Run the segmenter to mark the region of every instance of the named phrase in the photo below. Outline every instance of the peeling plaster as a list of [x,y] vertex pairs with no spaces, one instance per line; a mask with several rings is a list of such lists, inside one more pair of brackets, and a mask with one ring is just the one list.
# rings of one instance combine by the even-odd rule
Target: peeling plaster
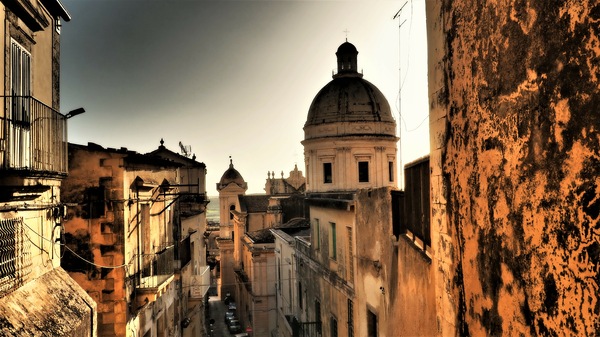
[[[447,293],[440,293],[437,308],[440,334],[450,335],[449,326],[454,326],[458,335],[568,335],[572,336],[593,335],[600,330],[600,302],[598,298],[600,283],[600,232],[598,223],[600,210],[600,89],[598,75],[600,71],[600,4],[587,0],[558,3],[541,0],[496,2],[458,1],[445,0],[440,7],[427,3],[430,32],[436,32],[433,24],[438,23],[442,37],[429,35],[430,50],[435,42],[440,50],[430,53],[430,69],[443,69],[444,76],[439,89],[446,96],[430,95],[431,104],[447,123],[432,123],[432,134],[443,144],[440,159],[432,162],[433,170],[441,169],[442,186],[432,184],[433,189],[444,188],[447,192],[446,216],[433,229],[448,227],[447,233],[432,233],[439,266],[438,291],[447,288]],[[452,305],[455,310],[446,310],[445,305]]]

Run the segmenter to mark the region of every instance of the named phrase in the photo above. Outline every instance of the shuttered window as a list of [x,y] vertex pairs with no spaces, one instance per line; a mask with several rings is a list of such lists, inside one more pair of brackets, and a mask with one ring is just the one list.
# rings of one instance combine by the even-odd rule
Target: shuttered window
[[29,104],[29,97],[31,94],[31,55],[19,44],[15,41],[11,39],[10,70],[10,89],[11,97],[9,111],[10,126],[9,129],[9,147],[10,165],[14,168],[27,168],[31,167],[31,134],[30,136],[31,118]]

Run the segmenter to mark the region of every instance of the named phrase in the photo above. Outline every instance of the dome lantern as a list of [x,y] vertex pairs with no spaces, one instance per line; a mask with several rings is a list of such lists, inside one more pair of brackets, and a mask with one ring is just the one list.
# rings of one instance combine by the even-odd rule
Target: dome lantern
[[338,70],[338,74],[333,76],[335,77],[333,78],[344,75],[353,74],[359,75],[357,71],[357,59],[358,51],[354,45],[346,41],[341,45],[339,47],[336,53],[337,58]]

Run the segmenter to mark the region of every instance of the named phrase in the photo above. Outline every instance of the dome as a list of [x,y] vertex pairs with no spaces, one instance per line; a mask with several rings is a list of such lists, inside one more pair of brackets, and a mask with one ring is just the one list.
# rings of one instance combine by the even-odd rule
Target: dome
[[221,186],[225,186],[231,184],[229,183],[234,183],[241,187],[245,185],[245,182],[243,178],[239,172],[235,169],[232,163],[232,161],[230,158],[230,163],[229,168],[225,171],[220,180],[219,185]]
[[391,111],[389,104],[384,96],[376,86],[365,80],[359,77],[337,77],[320,90],[313,100],[310,106],[305,126],[316,125],[339,122],[384,122],[395,123]]
[[313,138],[318,135],[309,129],[325,124],[337,123],[334,131],[329,132],[326,136],[340,136],[361,133],[367,133],[375,135],[395,136],[395,121],[392,115],[389,103],[382,93],[375,85],[364,79],[362,75],[356,71],[357,57],[358,52],[353,44],[345,42],[339,46],[336,53],[338,66],[338,72],[334,75],[332,80],[320,90],[313,100],[309,109],[306,122],[304,126],[305,132],[305,139]]

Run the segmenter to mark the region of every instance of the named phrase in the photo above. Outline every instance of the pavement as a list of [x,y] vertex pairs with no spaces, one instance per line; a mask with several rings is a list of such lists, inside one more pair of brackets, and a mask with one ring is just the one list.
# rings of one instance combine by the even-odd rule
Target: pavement
[[230,334],[224,320],[224,315],[227,310],[227,306],[224,303],[219,296],[209,296],[209,320],[214,318],[214,323],[212,326],[212,334],[209,334],[210,337],[230,337],[236,334]]

